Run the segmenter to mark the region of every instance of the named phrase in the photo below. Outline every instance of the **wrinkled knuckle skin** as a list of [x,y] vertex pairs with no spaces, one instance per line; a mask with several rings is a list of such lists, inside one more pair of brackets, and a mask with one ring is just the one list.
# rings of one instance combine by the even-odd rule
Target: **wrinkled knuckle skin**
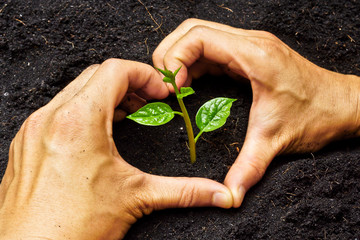
[[264,175],[266,171],[266,167],[263,163],[255,162],[257,160],[248,160],[248,164],[254,171],[256,175],[255,174],[254,179],[256,179],[256,181],[259,181]]
[[181,191],[181,196],[179,200],[178,204],[180,207],[184,207],[186,208],[194,205],[199,195],[199,191],[198,190],[195,186],[191,184],[192,185],[187,184]]
[[85,129],[86,125],[83,120],[83,117],[81,113],[78,108],[80,106],[75,106],[72,104],[67,104],[67,106],[63,106],[57,109],[53,114],[49,124],[48,130],[46,134],[46,141],[49,145],[67,142],[72,142],[72,139],[75,137],[81,136]]
[[121,192],[128,192],[128,196],[132,196],[127,199],[129,201],[128,206],[133,206],[129,209],[136,218],[142,218],[143,214],[147,215],[151,213],[156,206],[157,202],[153,202],[156,197],[151,194],[155,194],[152,189],[153,186],[149,185],[149,175],[137,171],[129,173],[133,176],[128,177],[124,177],[119,178],[119,185],[121,189]]
[[31,114],[24,122],[20,129],[18,134],[21,135],[25,139],[31,139],[38,135],[39,135],[40,131],[43,127],[44,121],[44,116],[43,111],[39,110]]
[[284,46],[284,45],[281,41],[269,38],[258,38],[253,40],[255,45],[258,49],[260,51],[256,51],[261,55],[257,56],[259,57],[259,61],[263,64],[267,64],[270,62],[279,62],[279,64],[275,67],[270,70],[266,71],[257,71],[260,72],[270,72],[273,74],[278,74],[280,70],[281,71],[283,70],[285,62],[292,58],[292,54],[291,50]]
[[260,180],[264,175],[266,171],[266,167],[260,166],[254,166],[254,168],[256,171],[257,175],[257,179]]
[[271,57],[281,52],[283,52],[283,46],[278,43],[278,42],[271,39],[266,39],[263,41],[263,45],[266,50],[269,57]]

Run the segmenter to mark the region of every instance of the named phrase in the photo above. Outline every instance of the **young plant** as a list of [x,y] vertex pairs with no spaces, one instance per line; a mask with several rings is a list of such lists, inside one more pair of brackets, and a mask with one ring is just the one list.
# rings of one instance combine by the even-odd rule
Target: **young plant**
[[227,98],[221,97],[210,100],[200,107],[196,115],[195,120],[197,126],[200,131],[195,138],[194,135],[192,125],[187,111],[183,101],[183,98],[195,93],[191,87],[183,87],[179,90],[175,82],[175,78],[181,67],[173,72],[169,70],[165,66],[165,70],[156,68],[164,75],[163,81],[172,85],[174,89],[181,111],[182,112],[175,111],[167,104],[160,102],[156,102],[150,103],[141,108],[136,112],[126,117],[140,124],[150,126],[157,126],[165,124],[172,120],[175,114],[182,116],[184,120],[187,132],[189,144],[191,164],[196,161],[196,149],[195,147],[196,143],[203,132],[209,132],[217,129],[224,125],[229,115],[232,104],[236,99]]

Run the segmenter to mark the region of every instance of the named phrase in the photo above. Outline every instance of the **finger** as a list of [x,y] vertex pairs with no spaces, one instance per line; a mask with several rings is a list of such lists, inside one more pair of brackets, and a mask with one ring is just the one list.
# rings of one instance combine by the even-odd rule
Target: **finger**
[[[192,18],[186,20],[180,25],[170,34],[163,40],[155,50],[153,54],[153,63],[156,67],[164,69],[164,57],[168,50],[193,28],[201,26],[206,27],[228,33],[237,34],[244,36],[256,36],[269,37],[269,34],[267,32],[254,30],[246,30],[229,26],[224,24],[197,19]],[[183,80],[180,80],[180,83],[183,83]]]
[[[208,68],[206,63],[200,62],[195,62],[193,65],[188,68],[188,75],[186,81],[181,85],[178,86],[181,87],[190,87],[193,79],[196,79],[205,74],[208,72]],[[174,92],[173,88],[174,87],[170,85],[169,87],[169,91],[172,92]]]
[[71,82],[53,98],[49,103],[55,106],[58,106],[70,100],[74,95],[80,91],[80,89],[84,87],[84,86],[87,82],[93,75],[96,72],[100,65],[98,64],[94,64],[85,69],[76,79]]
[[163,60],[166,53],[173,45],[193,28],[199,26],[203,26],[211,28],[217,30],[221,30],[221,31],[238,35],[247,36],[267,38],[274,40],[278,40],[278,38],[269,32],[256,30],[247,30],[239,28],[232,27],[224,24],[203,20],[192,18],[186,20],[181,24],[170,34],[163,40],[155,50],[153,54],[153,64],[159,68],[164,67]]
[[[167,51],[181,38],[192,28],[199,25],[211,27],[214,29],[222,29],[229,32],[234,33],[238,33],[240,29],[234,28],[226,25],[208,21],[196,19],[188,19],[182,23],[179,27],[165,38],[159,45],[156,49],[153,54],[153,65],[161,69],[165,69],[165,65],[168,69],[172,69],[167,66],[164,62],[164,57]],[[190,86],[192,79],[190,75],[186,78],[184,77],[177,81],[178,87],[183,87]],[[174,92],[173,87],[168,83],[168,87],[171,92]],[[201,72],[208,72],[203,69]],[[197,74],[197,78],[202,75]],[[181,71],[183,72],[186,70],[184,69]],[[179,67],[173,69],[177,69]]]
[[170,69],[173,69],[179,66],[185,66],[179,70],[177,77],[177,84],[181,86],[186,80],[188,76],[188,68],[200,58],[202,57],[210,61],[228,68],[232,72],[247,78],[253,66],[257,66],[259,59],[263,58],[264,51],[258,47],[257,42],[251,37],[237,35],[203,26],[199,26],[194,28],[193,28],[173,45],[166,53],[163,59],[164,64]]
[[186,20],[180,25],[170,34],[163,40],[155,50],[153,54],[153,61],[154,65],[160,68],[164,68],[163,62],[163,58],[165,54],[172,46],[174,44],[188,32],[192,28],[196,26],[206,26],[215,29],[225,31],[230,33],[239,34],[242,29],[236,28],[226,25],[214,22],[191,18]]
[[0,210],[2,206],[1,205],[4,201],[5,195],[5,193],[13,180],[14,176],[14,141],[13,141],[10,146],[9,155],[9,159],[7,167],[4,175],[0,182],[0,208]]
[[209,61],[205,59],[200,59],[202,60],[197,61],[189,67],[188,71],[191,78],[194,79],[200,78],[202,75],[207,74],[216,75],[220,75],[224,74],[224,72],[221,67],[221,66]]
[[[178,87],[190,87],[193,79],[197,79],[206,74],[208,74],[218,76],[225,74],[236,80],[244,80],[240,76],[232,72],[225,66],[225,67],[202,58],[191,65],[188,69],[188,73],[187,78],[183,84],[184,85],[182,85]],[[174,92],[171,84],[168,85],[170,92]]]
[[239,207],[243,200],[246,192],[262,178],[268,166],[272,160],[276,155],[278,151],[273,149],[270,142],[263,137],[259,134],[256,135],[251,133],[248,133],[241,151],[237,158],[235,162],[230,169],[225,179],[224,183],[231,191],[234,199],[234,203],[233,207]]
[[128,113],[133,113],[145,105],[146,105],[146,101],[142,98],[133,93],[127,93],[119,106],[120,108],[115,109],[113,122],[117,122],[121,121],[125,119]]
[[[205,61],[198,61],[191,65],[188,69],[188,75],[186,81],[180,86],[178,87],[190,87],[193,79],[197,79],[204,75],[208,73],[212,75],[221,75],[223,72],[219,66],[213,64],[208,61],[204,60]],[[174,92],[172,86],[169,86],[169,90],[170,92]]]
[[132,61],[116,59],[109,59],[103,63],[79,92],[72,100],[73,103],[81,102],[82,106],[86,106],[90,112],[96,111],[101,112],[100,116],[105,115],[112,119],[114,110],[124,97],[127,91],[134,92],[140,89],[150,98],[165,98],[168,94],[168,90],[166,87],[157,71],[149,65]]
[[127,115],[127,112],[121,109],[115,109],[114,114],[113,121],[115,122],[119,122],[125,119]]
[[129,113],[133,113],[145,105],[146,105],[146,101],[142,98],[140,97],[136,94],[132,93],[128,93],[124,98],[120,104],[120,108],[124,110]]
[[149,186],[152,186],[150,198],[154,209],[157,210],[168,208],[202,207],[207,206],[211,206],[225,208],[230,208],[233,204],[231,192],[224,185],[209,179],[197,178],[193,178],[177,177],[179,178],[150,175],[150,179]]

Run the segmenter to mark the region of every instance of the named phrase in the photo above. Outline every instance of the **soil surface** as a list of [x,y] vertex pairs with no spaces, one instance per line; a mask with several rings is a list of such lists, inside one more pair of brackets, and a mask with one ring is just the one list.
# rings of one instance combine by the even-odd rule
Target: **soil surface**
[[[151,64],[151,54],[163,38],[172,31],[185,19],[192,17],[215,21],[241,28],[266,30],[272,32],[291,47],[313,62],[330,70],[360,75],[360,0],[339,1],[331,0],[309,1],[274,0],[270,1],[216,0],[202,1],[192,0],[170,1],[122,0],[96,1],[76,0],[72,1],[54,0],[12,1],[0,1],[0,174],[1,178],[6,168],[9,145],[24,120],[34,111],[45,104],[88,65],[113,57],[135,60]],[[360,239],[360,138],[333,143],[317,153],[277,157],[271,164],[263,180],[248,193],[241,208],[226,210],[213,208],[175,209],[156,212],[139,220],[131,229],[125,239]],[[185,143],[187,138],[181,118],[176,118],[167,125],[159,127],[144,127],[127,120],[114,125],[114,136],[120,153],[128,162],[144,171],[155,174],[171,176],[197,176],[210,178],[222,182],[243,143],[247,126],[248,115],[251,104],[251,90],[249,85],[237,83],[225,77],[206,76],[192,84],[197,94],[184,99],[193,117],[198,107],[212,97],[224,96],[238,99],[233,106],[231,115],[223,128],[211,133],[205,133],[198,143],[198,158],[194,166],[190,164]],[[176,109],[175,99],[171,97],[165,100]]]

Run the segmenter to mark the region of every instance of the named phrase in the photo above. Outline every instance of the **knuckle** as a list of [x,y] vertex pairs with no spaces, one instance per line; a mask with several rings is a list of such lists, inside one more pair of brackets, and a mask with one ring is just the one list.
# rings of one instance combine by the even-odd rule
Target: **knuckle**
[[25,125],[28,126],[38,126],[42,120],[43,116],[41,111],[37,111],[33,113],[25,120]]
[[271,57],[276,54],[282,51],[282,46],[277,42],[271,39],[270,39],[267,38],[262,40],[262,44],[263,48],[266,52],[267,56],[269,56]]
[[195,184],[186,184],[181,190],[181,194],[179,200],[178,205],[182,207],[189,207],[194,205],[200,194],[198,190],[194,185]]
[[43,110],[45,107],[40,108],[40,109],[33,113],[24,121],[16,135],[12,141],[10,147],[10,152],[19,150],[19,148],[23,148],[24,145],[32,144],[42,138],[42,132],[46,125],[47,117],[48,116],[44,110]]
[[110,58],[106,60],[105,60],[101,65],[106,68],[112,69],[116,68],[115,69],[122,65],[123,65],[126,60],[114,58]]
[[[137,64],[141,64],[140,63],[122,59],[112,58],[110,58],[106,60],[101,64],[101,68],[105,71],[110,75],[117,76],[127,74],[132,72],[131,70],[137,69],[136,68]],[[101,79],[105,81],[107,79]]]
[[199,20],[195,18],[190,18],[186,19],[186,20],[182,22],[181,26],[185,28],[190,28],[198,24]]
[[260,33],[263,37],[273,40],[278,40],[278,38],[273,34],[267,31],[259,31],[259,35]]
[[[263,73],[262,71],[258,71],[257,67],[252,69],[247,73],[247,78],[253,82],[260,82],[263,77]],[[257,99],[257,95],[254,95],[254,99],[258,100]],[[253,83],[253,88],[257,87],[254,84]],[[253,90],[256,91],[256,90],[257,89]]]
[[128,169],[129,173],[127,174],[131,175],[131,176],[124,179],[121,179],[121,182],[124,182],[126,186],[133,190],[137,192],[142,191],[147,191],[149,187],[149,183],[150,183],[148,174],[144,174],[146,173],[139,171],[141,170],[133,169]]
[[258,181],[263,177],[265,173],[267,168],[264,162],[259,160],[260,159],[254,158],[252,158],[247,160],[247,164],[255,175],[254,176],[254,180],[255,178],[257,182]]
[[100,65],[101,64],[93,64],[89,66],[85,69],[85,71],[89,71],[97,69]]
[[260,69],[253,68],[249,71],[248,76],[250,80],[257,80],[261,82],[266,79],[277,79],[276,77],[283,71],[285,66],[288,59],[292,58],[292,53],[290,49],[285,46],[282,42],[274,39],[266,38],[257,38],[252,40],[254,47],[258,51],[254,51],[257,55],[259,60],[257,62],[259,66],[263,65],[267,65],[271,62],[277,62],[278,64],[274,67],[266,69]]
[[24,122],[19,132],[27,136],[27,135],[31,135],[31,136],[39,132],[39,130],[43,125],[44,119],[44,115],[42,110],[40,108],[39,110],[31,114]]
[[251,163],[253,162],[250,162],[250,166],[251,164],[253,165],[252,166],[256,172],[257,174],[257,178],[260,180],[264,175],[266,171],[266,166],[263,164],[253,164]]
[[291,51],[275,36],[270,33],[267,34],[269,34],[273,36],[274,37],[269,37],[263,40],[262,44],[266,52],[267,56],[268,57],[269,57],[272,59],[278,59],[284,57],[290,57],[291,55]]
[[270,56],[271,57],[287,50],[281,40],[280,40],[273,34],[269,32],[265,31],[258,31],[258,37],[253,39],[253,43],[260,51],[257,52],[262,53],[266,55],[264,57]]
[[142,215],[144,212],[146,215],[150,213],[156,207],[156,203],[154,203],[155,196],[153,196],[154,193],[152,187],[149,183],[150,183],[148,174],[142,172],[135,169],[131,170],[131,177],[121,178],[120,184],[123,189],[127,189],[129,192],[129,196],[133,196],[133,200],[132,202],[136,205],[136,209],[140,209]]
[[72,139],[76,136],[80,136],[86,132],[86,125],[83,119],[82,113],[77,107],[72,104],[67,104],[67,106],[62,106],[53,113],[47,129],[45,137],[46,137],[46,142],[49,146],[54,144],[56,145],[60,143],[73,142]]
[[197,25],[192,27],[191,27],[188,32],[190,34],[194,34],[192,35],[198,36],[202,34],[209,29],[209,27],[202,25]]
[[[201,22],[199,19],[193,18],[188,18],[182,22],[174,32],[178,31],[183,33],[184,34],[186,33],[194,27],[201,24]],[[155,63],[158,61],[161,61],[163,56],[164,56],[164,48],[162,48],[162,44],[160,44],[159,47],[156,48],[152,56],[154,64]]]
[[162,55],[163,50],[158,47],[157,47],[153,53],[152,55],[152,59],[155,65],[158,60],[159,59],[161,58],[163,54]]
[[10,145],[8,155],[9,153],[9,162],[12,161],[13,161],[14,157],[14,153],[19,151],[22,146],[23,146],[22,142],[22,138],[21,134],[18,133],[12,140]]
[[81,124],[83,118],[82,115],[81,111],[79,111],[79,107],[74,104],[70,103],[63,106],[62,106],[55,111],[53,115],[53,119],[52,123],[53,127],[65,127],[67,128],[72,126]]
[[155,67],[160,67],[160,64],[162,64],[164,55],[165,55],[168,50],[169,49],[164,48],[164,47],[161,42],[160,44],[155,50],[152,55],[152,59]]

